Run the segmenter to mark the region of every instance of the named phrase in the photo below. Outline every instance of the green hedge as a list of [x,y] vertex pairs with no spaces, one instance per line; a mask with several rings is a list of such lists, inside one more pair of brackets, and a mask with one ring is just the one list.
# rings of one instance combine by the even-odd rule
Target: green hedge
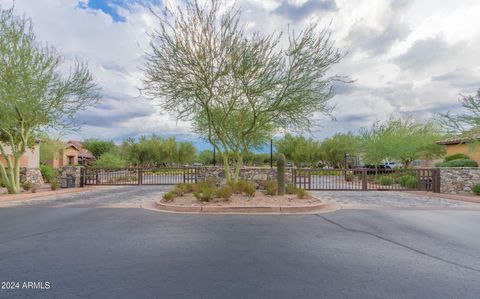
[[456,153],[458,154],[455,154],[445,157],[443,162],[447,162],[449,161],[463,159],[470,160],[470,157],[466,155],[461,153]]
[[47,165],[41,165],[40,168],[41,173],[44,180],[45,181],[48,183],[50,183],[56,180],[58,173],[58,171],[52,167],[51,167]]
[[467,159],[455,159],[457,160],[452,160],[437,164],[436,166],[439,167],[478,167],[478,163],[475,161]]

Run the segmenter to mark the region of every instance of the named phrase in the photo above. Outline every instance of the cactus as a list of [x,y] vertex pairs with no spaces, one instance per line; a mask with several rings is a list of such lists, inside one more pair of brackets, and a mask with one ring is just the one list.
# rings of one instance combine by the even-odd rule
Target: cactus
[[278,195],[284,195],[285,193],[285,158],[284,154],[279,154],[277,160],[277,177],[278,191]]

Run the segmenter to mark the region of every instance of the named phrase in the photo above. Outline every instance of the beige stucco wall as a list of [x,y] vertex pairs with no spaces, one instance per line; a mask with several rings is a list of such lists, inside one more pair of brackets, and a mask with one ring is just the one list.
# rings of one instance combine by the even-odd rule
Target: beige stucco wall
[[[36,144],[33,149],[27,149],[27,151],[20,159],[20,167],[33,168],[39,168],[40,166],[40,161],[39,163],[40,155],[40,145]],[[4,149],[6,153],[6,154],[10,156],[12,154],[10,146],[4,145]],[[0,162],[4,164],[6,167],[6,161],[2,158],[4,157],[0,157]]]
[[451,145],[447,145],[447,155],[451,155],[455,154],[460,153],[464,154],[468,156],[473,160],[480,164],[480,146],[478,145],[464,144],[453,144]]

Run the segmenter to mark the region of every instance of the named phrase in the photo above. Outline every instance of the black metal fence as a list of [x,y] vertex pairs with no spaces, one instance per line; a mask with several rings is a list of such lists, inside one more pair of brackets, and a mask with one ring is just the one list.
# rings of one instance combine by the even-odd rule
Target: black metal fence
[[88,168],[83,170],[82,175],[82,179],[83,185],[173,185],[183,183],[197,183],[198,173],[198,168],[192,167],[181,167],[175,168],[169,167],[167,168],[140,168],[118,169],[106,169]]
[[377,190],[382,191],[389,190],[393,191],[418,190],[425,191],[440,192],[440,178],[438,169],[381,169],[377,170],[373,169],[293,169],[292,183],[297,187],[308,190],[353,190],[370,191]]

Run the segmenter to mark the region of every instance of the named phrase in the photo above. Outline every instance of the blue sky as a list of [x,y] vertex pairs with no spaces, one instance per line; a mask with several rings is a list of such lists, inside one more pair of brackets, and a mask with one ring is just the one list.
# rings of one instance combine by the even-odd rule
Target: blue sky
[[[337,94],[333,100],[335,121],[315,114],[319,126],[313,129],[313,137],[320,140],[339,132],[355,131],[378,120],[385,120],[391,115],[412,115],[418,118],[428,118],[439,112],[458,109],[458,94],[473,94],[480,86],[480,0],[420,0],[236,0],[237,5],[241,7],[243,21],[248,23],[249,27],[267,33],[290,26],[300,29],[310,22],[316,22],[326,26],[331,23],[330,28],[340,50],[348,54],[332,73],[348,75],[356,82],[347,86],[337,85]],[[160,1],[136,0],[16,0],[15,7],[16,12],[31,17],[38,39],[55,47],[65,55],[67,64],[77,59],[86,60],[102,88],[103,98],[98,105],[78,114],[78,121],[84,125],[79,132],[65,134],[64,139],[79,139],[91,137],[120,141],[125,138],[153,134],[176,137],[180,140],[188,140],[205,147],[190,131],[189,123],[178,122],[170,115],[160,114],[154,103],[142,97],[139,92],[142,74],[139,70],[143,51],[148,50],[148,33],[155,29],[156,21],[147,8],[161,5]],[[0,6],[10,7],[13,0],[0,0]],[[181,4],[181,0],[165,0],[171,5]]]

